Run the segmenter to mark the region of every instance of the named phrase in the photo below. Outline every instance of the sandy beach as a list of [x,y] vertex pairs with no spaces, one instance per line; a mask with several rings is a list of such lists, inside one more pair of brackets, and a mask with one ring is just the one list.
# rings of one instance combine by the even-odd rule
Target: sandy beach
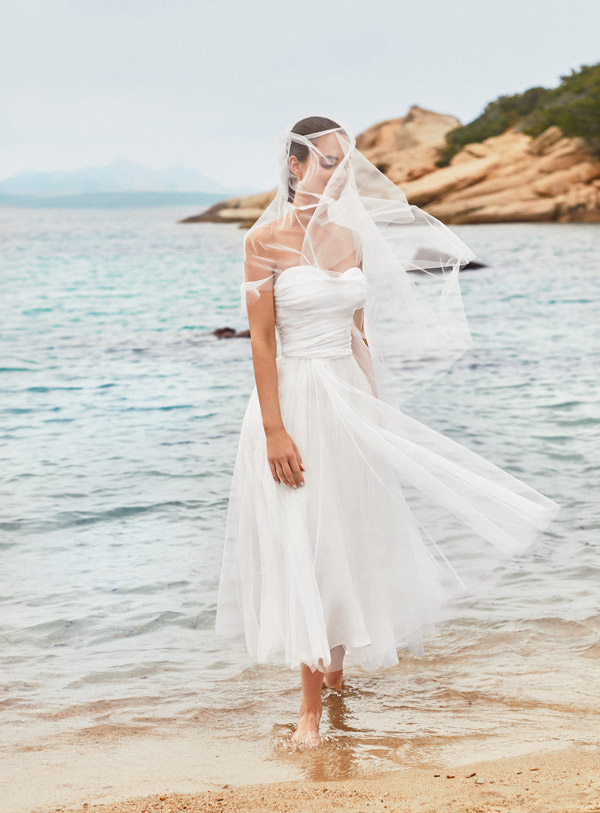
[[[38,808],[34,813],[67,813],[75,810],[96,811],[100,813],[168,813],[181,810],[187,813],[220,811],[252,813],[256,811],[374,811],[469,811],[473,813],[512,810],[536,813],[565,813],[569,811],[600,811],[600,748],[571,748],[466,764],[412,767],[351,780],[333,781],[300,781],[240,786],[225,785],[219,790],[190,794],[171,792],[122,800],[118,803],[94,804],[93,799],[75,807]],[[301,757],[316,763],[319,759],[318,751],[302,753]]]

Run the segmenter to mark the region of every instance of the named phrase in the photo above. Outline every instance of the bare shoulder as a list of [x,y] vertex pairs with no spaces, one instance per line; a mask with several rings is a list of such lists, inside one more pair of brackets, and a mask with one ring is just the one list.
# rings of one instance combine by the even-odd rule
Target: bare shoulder
[[251,228],[246,234],[244,240],[244,244],[254,245],[258,245],[266,242],[268,231],[270,224],[268,223],[260,226]]
[[280,229],[280,217],[279,219],[267,222],[253,229],[246,235],[245,242],[245,247],[251,251],[259,250],[264,257],[271,256],[275,261],[275,248],[280,242],[277,236]]

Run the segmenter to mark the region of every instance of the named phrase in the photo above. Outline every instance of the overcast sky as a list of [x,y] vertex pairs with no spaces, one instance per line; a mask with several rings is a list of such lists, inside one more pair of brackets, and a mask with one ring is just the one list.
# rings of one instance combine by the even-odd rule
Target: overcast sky
[[64,170],[109,164],[116,158],[126,158],[153,169],[181,163],[227,186],[269,188],[277,182],[273,135],[302,117],[317,113],[340,121],[356,133],[381,120],[405,115],[411,104],[454,115],[464,124],[473,119],[498,95],[516,93],[536,85],[551,87],[573,69],[600,61],[600,2],[596,0],[399,0],[296,0],[45,0],[4,1],[0,31],[1,179],[24,170]]

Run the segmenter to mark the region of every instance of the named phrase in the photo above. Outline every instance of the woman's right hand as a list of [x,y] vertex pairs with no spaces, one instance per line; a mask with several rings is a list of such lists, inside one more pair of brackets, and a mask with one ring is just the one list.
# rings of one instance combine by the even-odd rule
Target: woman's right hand
[[302,473],[304,469],[300,454],[291,436],[283,428],[267,433],[267,456],[274,480],[278,483],[282,482],[296,489],[298,483],[304,487],[304,479]]

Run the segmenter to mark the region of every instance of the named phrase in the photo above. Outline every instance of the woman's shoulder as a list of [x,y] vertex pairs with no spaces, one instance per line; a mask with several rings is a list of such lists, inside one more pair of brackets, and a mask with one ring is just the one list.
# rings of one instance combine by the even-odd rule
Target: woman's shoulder
[[271,242],[274,235],[280,231],[282,218],[276,219],[253,227],[246,233],[245,242],[249,242],[255,244],[260,244],[265,245]]

